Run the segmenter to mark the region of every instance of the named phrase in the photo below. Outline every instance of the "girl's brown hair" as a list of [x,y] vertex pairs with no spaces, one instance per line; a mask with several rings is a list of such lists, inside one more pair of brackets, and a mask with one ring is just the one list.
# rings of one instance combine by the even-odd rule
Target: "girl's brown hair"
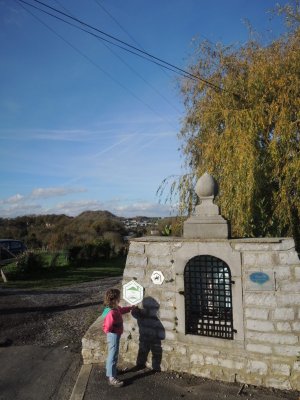
[[117,304],[119,299],[120,299],[120,290],[118,289],[113,289],[113,288],[107,290],[104,297],[104,305],[108,306],[108,307],[112,308],[116,307]]

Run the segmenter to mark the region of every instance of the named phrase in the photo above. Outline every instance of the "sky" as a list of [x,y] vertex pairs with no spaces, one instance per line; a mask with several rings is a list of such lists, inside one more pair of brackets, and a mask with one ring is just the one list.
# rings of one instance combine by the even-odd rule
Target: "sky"
[[[107,210],[119,216],[132,217],[139,215],[150,216],[169,216],[176,209],[160,200],[156,192],[165,177],[182,174],[184,161],[179,150],[181,143],[178,137],[185,110],[179,89],[178,75],[115,47],[15,0],[0,0],[0,217],[13,217],[32,214],[64,214],[75,216],[86,210]],[[192,55],[194,38],[207,39],[214,43],[242,45],[248,38],[247,19],[267,42],[276,38],[285,29],[279,17],[271,19],[269,11],[278,1],[262,0],[151,0],[41,0],[45,3],[85,22],[125,42],[142,49],[183,69],[187,68]],[[42,7],[33,0],[24,1]]]

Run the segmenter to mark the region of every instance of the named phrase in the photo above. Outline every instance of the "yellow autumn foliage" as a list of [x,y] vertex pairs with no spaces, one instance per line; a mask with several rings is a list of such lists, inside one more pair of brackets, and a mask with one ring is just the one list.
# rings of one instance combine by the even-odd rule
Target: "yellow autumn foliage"
[[181,210],[191,211],[196,201],[193,190],[196,179],[206,171],[212,174],[219,184],[220,193],[218,200],[223,215],[232,222],[232,236],[294,236],[299,246],[300,232],[300,69],[300,30],[296,23],[293,29],[267,46],[262,46],[256,41],[251,40],[239,49],[212,46],[208,42],[201,43],[195,52],[196,61],[189,68],[193,74],[214,84],[219,90],[200,80],[185,79],[180,83],[186,109],[186,114],[180,135],[186,167],[192,172],[180,178],[173,187],[173,191],[179,190]]

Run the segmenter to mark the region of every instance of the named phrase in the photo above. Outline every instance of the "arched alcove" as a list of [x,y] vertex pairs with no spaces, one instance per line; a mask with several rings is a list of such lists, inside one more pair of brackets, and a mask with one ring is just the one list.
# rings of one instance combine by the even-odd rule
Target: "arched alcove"
[[185,333],[188,334],[213,337],[217,338],[230,339],[234,338],[233,318],[232,285],[231,272],[229,267],[222,259],[209,255],[198,255],[189,260],[184,269],[184,285],[185,307]]
[[[211,342],[217,339],[225,341],[227,346],[236,346],[238,341],[243,347],[244,337],[243,313],[240,312],[243,308],[242,297],[241,254],[237,252],[234,252],[229,242],[219,240],[215,240],[210,242],[206,241],[201,242],[191,241],[187,241],[183,242],[176,254],[174,266],[176,277],[175,281],[176,293],[176,308],[177,328],[178,334],[182,339],[196,343]],[[232,323],[229,336],[206,335],[198,333],[192,333],[192,331],[188,326],[187,304],[189,288],[186,284],[187,267],[197,263],[193,268],[196,274],[201,275],[201,268],[197,267],[198,262],[204,260],[204,265],[208,262],[212,264],[213,268],[221,268],[223,275],[223,279],[228,277],[230,281]],[[219,297],[224,288],[219,279],[220,287]],[[219,315],[227,310],[218,309]],[[228,309],[225,316],[230,315]],[[213,282],[217,285],[217,278]],[[215,330],[219,329],[215,323]],[[207,266],[202,268],[207,270]]]

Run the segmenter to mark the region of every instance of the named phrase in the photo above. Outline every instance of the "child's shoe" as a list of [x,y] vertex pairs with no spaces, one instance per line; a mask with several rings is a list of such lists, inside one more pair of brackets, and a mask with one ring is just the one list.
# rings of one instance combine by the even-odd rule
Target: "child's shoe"
[[119,380],[116,378],[111,377],[108,381],[109,385],[116,387],[122,387],[124,384],[124,382]]

